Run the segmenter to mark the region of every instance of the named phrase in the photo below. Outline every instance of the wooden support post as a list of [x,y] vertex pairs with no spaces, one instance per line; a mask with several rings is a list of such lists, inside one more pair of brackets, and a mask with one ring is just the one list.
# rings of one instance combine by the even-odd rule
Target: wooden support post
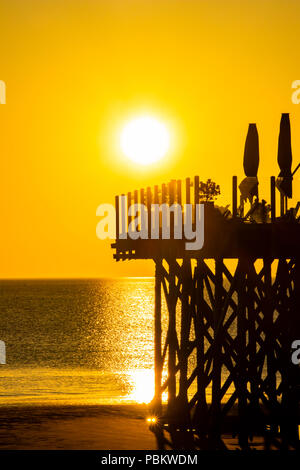
[[233,176],[232,181],[232,214],[233,218],[236,218],[237,216],[237,176]]
[[223,258],[215,258],[215,304],[213,307],[213,327],[214,331],[213,358],[212,385],[212,439],[216,446],[220,438],[221,428],[220,430],[221,398],[220,392],[221,388],[222,355],[222,342],[221,344],[222,335],[217,334],[218,330],[221,328],[219,324],[221,316],[223,296],[222,297],[223,287]]
[[194,222],[196,225],[196,220],[197,212],[196,205],[199,204],[199,176],[195,176],[194,179],[194,206],[195,204],[194,211]]
[[271,215],[271,222],[275,222],[276,216],[276,194],[275,181],[275,177],[273,176],[271,176]]
[[180,424],[185,425],[190,425],[190,416],[188,404],[188,370],[189,346],[189,339],[191,324],[191,306],[188,298],[194,298],[193,294],[194,290],[192,283],[191,260],[188,258],[184,258],[181,270],[182,296],[181,301],[181,316],[180,339],[180,355],[179,359],[180,363],[179,394],[179,408],[178,412],[180,416]]
[[194,416],[194,421],[193,425],[198,429],[200,435],[205,436],[207,432],[209,424],[208,421],[208,409],[206,397],[207,377],[205,373],[205,335],[206,333],[204,317],[205,319],[205,306],[207,305],[205,301],[204,286],[205,267],[204,260],[198,259],[195,271],[194,289],[195,289],[194,309],[195,335],[196,342],[197,376],[197,386],[198,400]]
[[129,214],[129,210],[132,204],[132,197],[131,192],[128,192],[127,197],[127,201],[128,217],[128,232],[129,230],[129,229],[131,222],[133,219],[134,218],[130,215]]
[[161,382],[162,380],[162,364],[161,341],[161,293],[162,271],[162,260],[158,258],[155,262],[155,301],[154,324],[154,351],[155,373],[155,385],[154,408],[154,412],[160,416],[162,412]]
[[259,423],[255,422],[260,418],[259,411],[259,387],[260,377],[258,377],[257,356],[257,347],[256,349],[257,340],[255,306],[255,289],[256,285],[255,283],[257,276],[255,269],[255,258],[248,263],[249,268],[248,273],[247,294],[246,300],[248,312],[248,337],[249,359],[249,376],[251,395],[250,393],[251,414],[250,418],[251,422],[251,430],[259,427]]
[[[169,191],[169,205],[171,206],[174,204],[175,200],[175,186],[176,182],[177,181],[173,180],[169,183],[168,187]],[[170,212],[170,237],[172,241],[174,239],[175,223],[174,211],[172,209]]]
[[265,277],[264,281],[265,291],[264,327],[266,336],[265,339],[265,347],[267,362],[268,384],[268,397],[272,414],[275,414],[277,410],[276,375],[276,371],[274,352],[274,348],[276,339],[276,335],[274,329],[274,314],[273,303],[274,295],[272,287],[272,271],[271,273],[272,260],[266,257],[263,261],[264,265]]
[[186,178],[186,198],[185,202],[186,204],[190,204],[191,199],[190,194],[190,189],[191,185],[190,178]]
[[175,265],[176,261],[172,259],[168,260],[169,268],[169,277],[168,275],[169,283],[169,320],[168,337],[169,345],[168,368],[168,378],[169,382],[168,391],[168,414],[172,422],[176,415],[175,405],[176,393],[176,340],[177,336],[176,329],[176,309],[177,299],[176,295],[175,274]]

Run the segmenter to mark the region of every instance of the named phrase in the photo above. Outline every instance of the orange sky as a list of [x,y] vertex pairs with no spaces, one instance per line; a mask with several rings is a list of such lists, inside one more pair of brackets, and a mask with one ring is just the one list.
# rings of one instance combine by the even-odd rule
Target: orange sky
[[[153,274],[153,264],[142,262],[114,263],[109,242],[96,239],[96,209],[99,204],[113,202],[115,194],[181,177],[200,175],[200,179],[212,178],[221,185],[222,202],[231,202],[230,186],[232,173],[243,177],[242,166],[243,147],[249,122],[257,122],[260,139],[261,161],[259,171],[261,194],[268,193],[266,183],[271,174],[277,175],[277,140],[281,112],[291,112],[294,167],[300,160],[300,105],[291,104],[292,82],[300,78],[299,57],[300,2],[296,0],[226,0],[42,0],[1,0],[0,15],[0,79],[7,83],[7,105],[0,105],[0,170],[1,186],[0,278],[47,277],[93,277]],[[140,169],[120,154],[118,136],[121,128],[133,116],[151,112],[172,129],[172,149],[164,162]],[[300,172],[294,184],[295,196],[300,199]]]

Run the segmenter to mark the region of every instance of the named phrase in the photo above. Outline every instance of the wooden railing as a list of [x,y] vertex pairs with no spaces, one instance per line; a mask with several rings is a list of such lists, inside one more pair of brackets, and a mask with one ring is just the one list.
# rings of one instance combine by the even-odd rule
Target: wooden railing
[[[129,233],[124,229],[129,227],[134,217],[128,213],[130,208],[133,204],[141,206],[142,204],[147,209],[148,227],[151,227],[151,216],[152,212],[151,208],[152,204],[157,204],[160,206],[164,204],[171,206],[174,204],[181,208],[182,220],[185,216],[185,208],[187,204],[192,205],[192,221],[195,222],[197,204],[204,202],[205,197],[200,195],[199,186],[199,176],[196,176],[192,179],[187,177],[184,181],[180,180],[171,180],[168,184],[164,183],[160,186],[156,184],[153,188],[149,187],[136,190],[115,197],[116,219],[116,240],[120,240],[120,234]],[[233,199],[233,207],[232,216],[237,216],[237,186],[235,182],[235,189]],[[174,232],[174,211],[170,212],[170,225],[171,239]],[[159,238],[161,238],[162,226],[162,215],[160,214]],[[228,210],[228,215],[231,213]]]

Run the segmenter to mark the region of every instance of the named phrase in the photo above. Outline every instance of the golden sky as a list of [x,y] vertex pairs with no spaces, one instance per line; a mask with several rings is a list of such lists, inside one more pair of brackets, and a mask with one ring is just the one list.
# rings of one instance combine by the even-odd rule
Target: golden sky
[[[300,105],[291,103],[292,82],[300,78],[299,58],[300,0],[95,0],[0,0],[0,79],[5,81],[7,89],[6,105],[0,105],[0,170],[1,186],[0,278],[49,277],[94,277],[153,274],[153,264],[142,262],[114,263],[109,242],[96,239],[96,207],[102,203],[113,203],[114,195],[177,178],[200,175],[201,181],[209,177],[221,185],[222,202],[231,202],[230,184],[233,173],[243,178],[242,164],[243,148],[249,121],[258,123],[261,157],[259,172],[261,195],[268,194],[267,182],[271,174],[278,175],[277,158],[277,141],[281,112],[291,112],[294,167],[300,160]],[[120,128],[133,117],[148,112],[166,123],[171,130],[172,144],[168,157],[160,163],[138,169],[120,153],[119,142]],[[300,172],[294,184],[295,199],[300,198]]]

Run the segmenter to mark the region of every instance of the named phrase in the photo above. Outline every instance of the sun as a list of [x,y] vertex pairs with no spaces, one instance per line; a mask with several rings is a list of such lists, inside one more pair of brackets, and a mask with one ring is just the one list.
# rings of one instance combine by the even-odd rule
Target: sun
[[155,118],[148,116],[144,116],[131,120],[123,129],[121,135],[121,149],[126,156],[136,163],[142,165],[148,165],[157,161],[164,157],[169,149],[170,143],[170,135],[165,125]]

